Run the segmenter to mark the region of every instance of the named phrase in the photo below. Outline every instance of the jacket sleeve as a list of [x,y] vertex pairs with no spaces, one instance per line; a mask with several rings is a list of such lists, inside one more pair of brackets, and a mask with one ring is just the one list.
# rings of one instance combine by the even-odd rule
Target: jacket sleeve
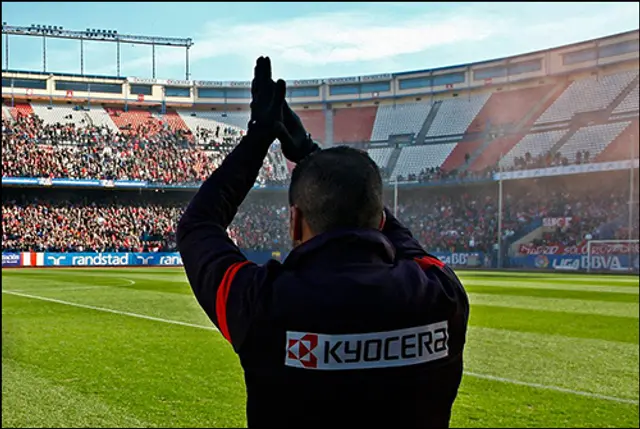
[[389,239],[396,249],[396,254],[398,258],[407,259],[413,259],[423,257],[427,255],[427,253],[413,236],[409,229],[402,225],[389,209],[385,207],[384,212],[385,212],[386,220],[382,230],[383,234]]
[[268,136],[250,131],[202,185],[187,207],[177,226],[177,242],[187,277],[198,302],[212,321],[237,352],[241,347],[257,308],[258,297],[267,279],[267,272],[275,261],[262,267],[248,261],[226,233],[226,229],[232,221],[240,205],[254,184],[272,140]]

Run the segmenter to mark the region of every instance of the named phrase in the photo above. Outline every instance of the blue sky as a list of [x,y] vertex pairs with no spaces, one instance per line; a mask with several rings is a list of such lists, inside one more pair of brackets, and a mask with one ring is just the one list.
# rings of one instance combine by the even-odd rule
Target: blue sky
[[[192,38],[195,43],[191,50],[191,78],[197,80],[250,80],[255,57],[268,54],[272,59],[275,76],[290,79],[324,78],[417,70],[473,62],[534,51],[626,31],[638,29],[639,2],[563,3],[407,3],[391,2],[369,3],[225,3],[156,2],[150,3],[72,2],[2,2],[2,20],[11,25],[62,25],[65,29],[82,30],[89,28],[114,29],[121,33]],[[79,42],[58,39],[47,41],[47,71],[80,73]],[[12,37],[10,41],[10,69],[42,70],[42,40],[34,37]],[[116,75],[116,46],[112,43],[88,42],[85,46],[85,74]],[[122,45],[122,76],[151,77],[151,46]],[[158,47],[156,77],[167,79],[185,79],[184,49]],[[5,65],[5,42],[2,38],[2,65]]]

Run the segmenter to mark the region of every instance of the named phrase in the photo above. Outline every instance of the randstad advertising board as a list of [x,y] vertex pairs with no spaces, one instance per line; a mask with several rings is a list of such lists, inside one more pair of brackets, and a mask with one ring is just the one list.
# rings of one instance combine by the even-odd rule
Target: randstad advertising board
[[[45,253],[32,254],[38,257],[27,258],[23,256],[30,253],[24,253],[22,258],[20,253],[3,253],[3,267],[20,266],[43,267],[107,267],[130,266],[182,266],[182,260],[179,252],[132,253],[128,252],[80,253]],[[434,252],[433,254],[448,265],[462,267],[473,267],[482,266],[484,262],[484,254],[480,252],[464,252],[458,253],[442,252]],[[282,262],[287,257],[287,253],[278,251],[243,251],[244,255],[251,261],[258,264],[266,264],[271,258]]]
[[[56,266],[61,267],[82,267],[99,266],[106,267],[129,266],[182,266],[182,259],[178,252],[159,252],[155,253],[44,253],[44,266],[52,267]],[[261,264],[265,263],[270,259],[281,259],[280,252],[243,252],[248,259],[256,263]],[[5,259],[3,253],[3,266],[5,266]],[[7,256],[7,262],[11,257]],[[19,261],[16,265],[20,265]]]
[[44,262],[44,266],[70,266],[74,267],[83,266],[103,266],[107,267],[128,266],[182,266],[182,261],[178,252],[173,253],[45,253]]
[[130,253],[51,253],[47,252],[44,256],[44,266],[69,266],[73,267],[80,266],[124,266],[133,265],[130,261]]

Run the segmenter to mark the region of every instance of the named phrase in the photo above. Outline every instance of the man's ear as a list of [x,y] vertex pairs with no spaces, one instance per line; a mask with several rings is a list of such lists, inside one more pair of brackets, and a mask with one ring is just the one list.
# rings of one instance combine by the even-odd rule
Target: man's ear
[[292,231],[292,238],[294,242],[302,241],[302,216],[301,212],[298,207],[294,205],[290,207],[290,220]]
[[386,215],[384,209],[382,212],[381,220],[378,228],[381,232],[382,231],[386,222]]

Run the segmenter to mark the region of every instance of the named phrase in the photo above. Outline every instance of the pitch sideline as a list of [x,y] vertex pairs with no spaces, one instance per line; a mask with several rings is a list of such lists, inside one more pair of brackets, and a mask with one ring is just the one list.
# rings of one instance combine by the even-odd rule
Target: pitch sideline
[[[57,299],[28,294],[16,291],[6,290],[2,289],[2,293],[12,295],[76,307],[88,309],[154,321],[183,326],[219,332],[217,328],[213,326],[207,326],[144,315],[101,307],[94,306],[70,302]],[[622,398],[575,390],[559,387],[526,382],[484,374],[468,372],[463,373],[467,376],[529,387],[555,391],[564,393],[617,402],[638,405],[639,401],[634,399]]]

